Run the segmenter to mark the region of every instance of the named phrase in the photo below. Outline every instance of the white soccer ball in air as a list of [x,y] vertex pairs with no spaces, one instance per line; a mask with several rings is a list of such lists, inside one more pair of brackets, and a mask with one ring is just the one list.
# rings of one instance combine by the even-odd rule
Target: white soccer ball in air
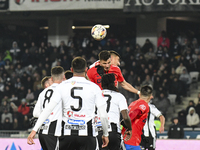
[[105,38],[107,33],[106,28],[103,26],[99,24],[96,25],[92,27],[94,28],[91,29],[91,33],[92,37],[96,40],[101,40]]

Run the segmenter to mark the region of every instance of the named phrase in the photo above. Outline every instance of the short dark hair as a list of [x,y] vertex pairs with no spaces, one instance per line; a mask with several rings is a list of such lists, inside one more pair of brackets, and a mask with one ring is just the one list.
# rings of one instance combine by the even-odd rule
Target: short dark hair
[[77,73],[81,73],[85,72],[85,70],[87,66],[86,60],[84,58],[80,57],[75,57],[72,61],[71,67],[73,68],[73,72]]
[[153,90],[152,86],[148,85],[144,85],[143,87],[142,85],[140,92],[142,96],[149,97],[152,95],[153,91]]
[[111,56],[109,51],[105,50],[102,51],[98,54],[99,58],[99,60],[102,60],[107,61]]
[[120,56],[116,51],[112,50],[108,52],[110,52],[110,55],[115,55],[119,57],[120,59]]
[[56,66],[51,69],[51,73],[52,77],[54,74],[55,76],[59,75],[64,72],[64,71],[63,67],[59,66]]
[[114,83],[115,79],[115,75],[112,73],[108,73],[110,74],[104,74],[102,77],[101,81],[101,85],[103,89],[107,89],[115,91],[119,92],[118,91],[117,87],[115,87],[115,81]]
[[56,66],[52,68],[51,71],[51,75],[54,81],[55,79],[58,80],[62,80],[63,78],[64,77],[60,75],[63,75],[61,74],[65,72],[64,71],[63,67],[59,66]]
[[65,78],[67,79],[69,79],[74,76],[73,75],[72,71],[68,70],[66,71],[65,72]]
[[41,80],[41,84],[42,88],[45,88],[45,84],[47,80],[48,81],[51,77],[52,76],[46,76]]

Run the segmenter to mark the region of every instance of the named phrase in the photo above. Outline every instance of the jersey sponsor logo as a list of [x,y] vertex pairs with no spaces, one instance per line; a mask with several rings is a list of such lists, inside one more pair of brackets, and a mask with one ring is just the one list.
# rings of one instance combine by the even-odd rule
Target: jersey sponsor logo
[[[103,130],[101,122],[97,125],[96,124],[95,132],[102,131]],[[108,130],[112,131],[111,130],[111,125],[108,125]]]
[[76,130],[85,130],[86,128],[86,126],[84,125],[67,125],[66,124],[65,129]]
[[143,109],[141,110],[146,110],[146,106],[142,104],[142,105],[139,106],[139,108]]
[[72,81],[71,83],[73,86],[76,82],[77,81]]
[[46,126],[41,126],[41,128],[39,129],[45,130],[49,129],[48,128],[47,124]]
[[85,117],[85,115],[74,114],[75,117]]
[[84,125],[85,123],[85,121],[83,120],[78,120],[70,119],[67,121],[69,124],[76,125]]
[[48,119],[46,119],[44,123],[43,121],[43,124],[47,124],[51,121]]
[[96,125],[96,127],[101,126],[102,126],[101,122],[97,122]]
[[68,111],[67,114],[69,118],[73,116],[74,117],[87,117],[83,114],[75,114],[71,111]]

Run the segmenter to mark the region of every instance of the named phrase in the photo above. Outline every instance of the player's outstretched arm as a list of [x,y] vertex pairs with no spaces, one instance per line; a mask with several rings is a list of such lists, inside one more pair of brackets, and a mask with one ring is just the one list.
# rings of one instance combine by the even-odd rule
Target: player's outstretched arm
[[159,130],[160,133],[163,133],[164,131],[165,118],[162,114],[159,118],[161,123],[161,126]]
[[126,90],[128,90],[128,91],[139,95],[141,93],[130,84],[124,80],[125,81],[119,82],[122,87]]

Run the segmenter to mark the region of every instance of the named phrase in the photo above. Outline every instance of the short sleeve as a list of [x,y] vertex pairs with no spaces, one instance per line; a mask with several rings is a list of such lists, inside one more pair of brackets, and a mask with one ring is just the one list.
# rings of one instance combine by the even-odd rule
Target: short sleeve
[[142,104],[141,103],[138,107],[140,111],[141,110],[142,113],[145,113],[148,109],[148,105]]
[[119,101],[119,105],[120,111],[124,110],[128,110],[128,107],[127,102],[125,98],[122,94],[119,93],[119,98],[120,96]]
[[93,89],[95,92],[95,104],[97,108],[105,104],[106,104],[106,99],[105,99],[103,94],[100,88],[95,84],[96,85],[92,85],[94,86]]
[[33,117],[34,117],[38,118],[42,111],[41,100],[41,92],[39,96],[36,104],[33,111]]
[[91,82],[94,82],[94,77],[92,76],[93,68],[93,67],[87,71],[87,76]]
[[117,81],[119,82],[123,82],[124,80],[124,78],[119,67],[117,67],[118,69],[118,77]]
[[150,111],[154,116],[158,117],[162,115],[162,114],[155,106],[155,105],[150,104],[149,107],[150,107]]

